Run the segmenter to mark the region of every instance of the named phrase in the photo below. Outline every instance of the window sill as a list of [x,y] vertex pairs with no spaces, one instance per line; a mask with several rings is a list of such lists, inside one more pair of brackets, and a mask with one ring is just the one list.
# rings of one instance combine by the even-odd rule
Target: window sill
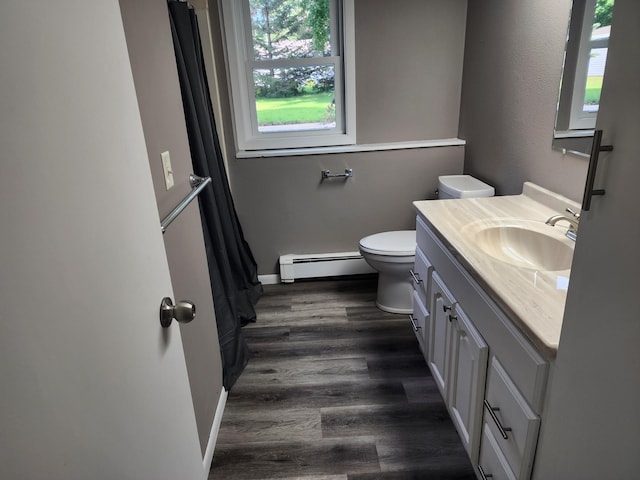
[[570,130],[554,131],[554,138],[558,139],[559,138],[582,138],[593,137],[594,133],[593,129],[581,129],[577,130]]
[[251,158],[293,156],[345,153],[351,153],[373,151],[398,150],[406,149],[429,148],[455,146],[464,146],[467,141],[457,138],[416,141],[350,145],[321,147],[296,148],[286,149],[262,150],[241,150],[237,152],[236,158]]

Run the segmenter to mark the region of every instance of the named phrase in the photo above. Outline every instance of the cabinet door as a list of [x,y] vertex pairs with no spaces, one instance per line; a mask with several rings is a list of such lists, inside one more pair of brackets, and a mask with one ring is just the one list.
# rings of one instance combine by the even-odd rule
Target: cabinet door
[[442,395],[446,402],[448,391],[447,376],[449,345],[449,316],[454,303],[453,298],[436,272],[432,274],[431,297],[431,316],[428,351],[428,363],[435,381]]
[[449,315],[450,321],[450,356],[448,390],[448,404],[453,421],[459,433],[465,447],[473,463],[476,463],[479,448],[482,413],[482,401],[484,397],[485,380],[488,357],[488,346],[457,303],[454,308],[454,312]]

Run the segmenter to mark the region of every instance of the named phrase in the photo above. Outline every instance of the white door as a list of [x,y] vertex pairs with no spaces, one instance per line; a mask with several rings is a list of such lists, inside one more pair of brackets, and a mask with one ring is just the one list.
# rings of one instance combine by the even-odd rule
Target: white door
[[640,202],[638,198],[640,177],[639,135],[640,131],[640,59],[636,51],[640,41],[640,3],[633,0],[616,0],[605,77],[596,127],[604,131],[603,144],[613,144],[614,151],[601,153],[595,187],[607,190],[604,196],[593,198],[591,210],[582,215],[575,252],[549,407],[543,414],[543,437],[536,457],[547,459],[540,468],[534,467],[534,478],[637,478],[640,465],[638,442],[640,435],[640,268]]
[[1,479],[200,479],[205,477],[178,326],[162,329],[157,318],[161,299],[172,292],[141,125],[117,0],[95,2],[1,2],[0,11],[0,159],[0,475]]

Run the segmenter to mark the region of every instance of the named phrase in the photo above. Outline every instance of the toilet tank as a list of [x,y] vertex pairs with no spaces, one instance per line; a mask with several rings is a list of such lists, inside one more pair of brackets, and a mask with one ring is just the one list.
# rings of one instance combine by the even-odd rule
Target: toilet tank
[[438,199],[468,198],[479,197],[490,197],[495,195],[495,188],[469,175],[449,175],[447,176],[440,176],[438,180]]

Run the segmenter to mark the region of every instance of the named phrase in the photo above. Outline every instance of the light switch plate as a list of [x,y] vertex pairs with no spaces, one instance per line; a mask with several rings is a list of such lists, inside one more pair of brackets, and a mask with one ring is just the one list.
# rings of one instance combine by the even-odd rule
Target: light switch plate
[[161,156],[163,168],[165,183],[166,190],[171,189],[174,185],[174,181],[173,172],[171,164],[169,151],[161,152]]

